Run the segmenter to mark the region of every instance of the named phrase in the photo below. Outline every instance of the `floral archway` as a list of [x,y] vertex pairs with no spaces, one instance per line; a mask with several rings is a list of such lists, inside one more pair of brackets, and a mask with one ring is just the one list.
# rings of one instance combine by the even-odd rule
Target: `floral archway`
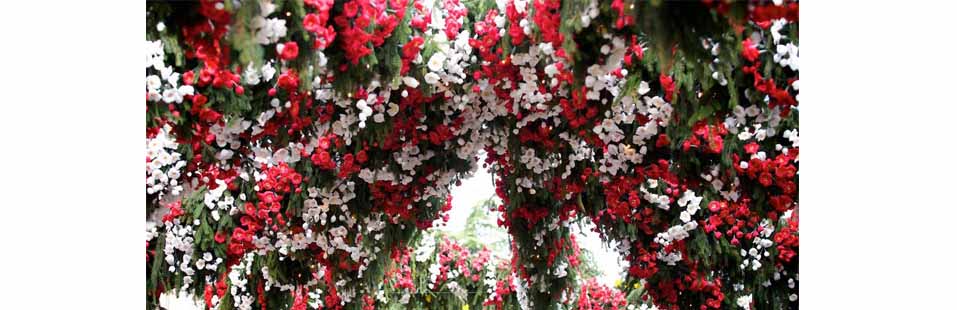
[[[403,289],[390,280],[414,241],[450,209],[449,187],[478,169],[490,169],[497,177],[499,224],[511,234],[513,256],[502,276],[515,278],[471,307],[548,309],[586,307],[566,300],[594,291],[575,278],[576,248],[568,227],[578,221],[592,221],[605,239],[617,241],[628,266],[625,287],[642,287],[642,301],[659,308],[789,308],[798,306],[798,3],[724,2],[492,0],[205,1],[147,3],[146,123],[147,127],[147,299],[154,305],[162,292],[189,292],[204,299],[206,307],[224,309],[372,309],[397,303],[385,294]],[[518,288],[526,298],[506,304]],[[486,162],[476,160],[479,150],[488,153]]]

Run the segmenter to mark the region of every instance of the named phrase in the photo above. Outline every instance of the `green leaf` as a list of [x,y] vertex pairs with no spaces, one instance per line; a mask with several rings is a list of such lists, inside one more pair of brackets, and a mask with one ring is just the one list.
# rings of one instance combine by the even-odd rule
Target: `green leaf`
[[687,122],[687,126],[692,126],[699,121],[705,118],[713,115],[714,110],[711,105],[704,105],[696,107],[697,108],[690,118],[689,118]]

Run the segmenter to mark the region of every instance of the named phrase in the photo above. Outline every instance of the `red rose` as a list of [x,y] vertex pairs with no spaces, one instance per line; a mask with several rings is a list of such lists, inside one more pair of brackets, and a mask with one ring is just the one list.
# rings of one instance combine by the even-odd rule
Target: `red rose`
[[280,57],[285,60],[291,60],[295,59],[298,55],[299,50],[296,42],[287,42],[283,47],[281,52]]

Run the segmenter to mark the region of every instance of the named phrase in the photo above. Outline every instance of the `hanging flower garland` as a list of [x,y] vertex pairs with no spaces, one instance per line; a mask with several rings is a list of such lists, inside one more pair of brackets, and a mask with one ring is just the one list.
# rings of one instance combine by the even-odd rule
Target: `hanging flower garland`
[[[496,174],[496,190],[501,199],[499,224],[511,233],[513,254],[508,267],[515,280],[495,287],[498,295],[522,292],[518,307],[540,309],[560,307],[561,296],[605,294],[602,289],[575,281],[576,250],[569,227],[590,219],[607,241],[616,243],[628,264],[626,284],[644,283],[642,298],[660,308],[797,307],[798,255],[798,3],[747,2],[533,1],[385,0],[227,1],[205,0],[196,3],[152,2],[147,5],[147,298],[154,305],[163,292],[192,293],[212,308],[372,309],[383,304],[383,279],[418,233],[442,222],[451,206],[448,188],[481,167]],[[485,150],[488,161],[479,164],[476,153]],[[618,297],[609,297],[607,305],[618,305]]]

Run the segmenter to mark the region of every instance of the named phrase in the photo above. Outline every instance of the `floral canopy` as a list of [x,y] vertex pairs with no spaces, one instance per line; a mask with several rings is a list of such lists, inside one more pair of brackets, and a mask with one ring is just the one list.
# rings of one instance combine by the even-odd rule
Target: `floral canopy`
[[[197,2],[148,2],[147,7],[146,119],[147,299],[154,306],[163,292],[187,292],[202,298],[205,307],[223,309],[415,309],[419,308],[562,309],[625,309],[621,303],[580,303],[581,297],[613,294],[576,276],[578,248],[569,227],[588,221],[609,243],[614,242],[627,265],[624,287],[641,287],[637,307],[666,309],[797,308],[798,286],[798,3],[775,1],[471,0],[233,1],[204,0]],[[443,221],[451,206],[450,187],[479,169],[488,169],[496,176],[497,222],[509,232],[512,258],[497,266],[469,253],[461,254],[464,270],[490,270],[490,277],[462,277],[456,285],[482,291],[468,295],[428,295],[430,305],[401,296],[439,288],[402,282],[422,232]],[[448,267],[456,248],[449,243],[436,258]],[[452,278],[462,276],[461,266],[452,266]]]

